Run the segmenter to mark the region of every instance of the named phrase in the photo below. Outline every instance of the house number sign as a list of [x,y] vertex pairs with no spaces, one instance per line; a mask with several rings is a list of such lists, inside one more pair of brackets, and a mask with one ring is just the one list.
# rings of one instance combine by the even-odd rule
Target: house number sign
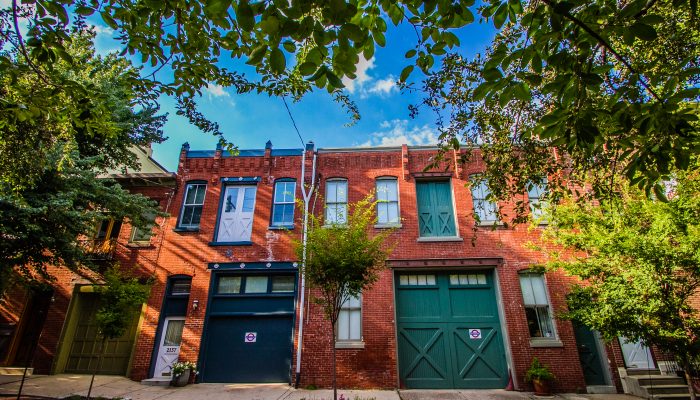
[[255,343],[257,339],[257,333],[255,332],[246,332],[244,336],[244,342],[247,343]]

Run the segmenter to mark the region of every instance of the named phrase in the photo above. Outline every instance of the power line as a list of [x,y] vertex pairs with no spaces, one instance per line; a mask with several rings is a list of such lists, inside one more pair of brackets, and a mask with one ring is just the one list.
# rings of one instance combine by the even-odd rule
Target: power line
[[293,116],[286,102],[286,96],[283,96],[282,99],[289,116],[291,120],[295,130],[301,142],[303,148],[305,146],[305,142],[302,137],[296,124]]

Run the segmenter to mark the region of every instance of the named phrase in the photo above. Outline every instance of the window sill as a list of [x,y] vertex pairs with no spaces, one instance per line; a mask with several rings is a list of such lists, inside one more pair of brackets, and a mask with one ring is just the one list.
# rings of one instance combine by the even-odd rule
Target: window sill
[[193,228],[185,227],[179,227],[172,230],[175,232],[199,232],[199,228],[197,227],[198,228],[191,227]]
[[402,228],[402,224],[398,223],[394,223],[396,224],[378,224],[374,225],[374,228],[381,229],[401,228]]
[[442,237],[437,236],[435,237],[420,237],[416,240],[419,242],[463,242],[463,238],[456,236],[446,237],[448,236]]
[[240,241],[236,242],[209,242],[209,246],[249,246],[253,244],[252,241]]
[[131,248],[149,248],[153,247],[149,240],[149,242],[129,242],[126,246],[126,247]]
[[559,339],[555,338],[530,338],[530,347],[535,348],[559,348],[563,347],[563,343]]
[[480,227],[502,227],[506,225],[501,221],[482,221],[478,223],[475,223],[475,226]]
[[295,225],[272,225],[268,227],[268,230],[293,230],[295,229]]
[[335,348],[338,349],[364,349],[365,345],[364,341],[336,341]]

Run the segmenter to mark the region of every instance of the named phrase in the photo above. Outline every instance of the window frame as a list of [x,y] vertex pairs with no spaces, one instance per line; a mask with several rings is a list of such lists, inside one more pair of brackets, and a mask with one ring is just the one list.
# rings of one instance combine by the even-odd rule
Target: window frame
[[[327,226],[334,225],[338,225],[342,226],[347,224],[348,213],[349,193],[349,182],[347,178],[338,177],[336,178],[332,178],[326,179],[325,185],[324,214],[324,225]],[[335,182],[344,182],[345,186],[345,202],[340,202],[336,201],[330,204],[328,195],[329,191],[329,184]],[[343,204],[345,208],[345,221],[341,222],[334,220],[333,222],[329,222],[329,205],[332,204],[336,206]],[[337,201],[337,189],[336,191],[336,199]],[[337,212],[335,217],[337,219]]]
[[[178,219],[177,228],[178,230],[191,231],[197,231],[200,229],[203,207],[207,196],[208,185],[206,181],[202,180],[193,180],[186,183],[184,192],[183,194],[181,208]],[[187,204],[187,195],[189,191],[191,186],[204,186],[204,195],[201,204]],[[201,207],[202,211],[200,211],[200,219],[199,223],[195,224],[184,224],[183,219],[186,207]],[[195,198],[196,200],[196,193]]]
[[[563,345],[559,338],[553,312],[553,308],[545,274],[543,273],[532,272],[531,270],[523,270],[518,272],[519,288],[520,286],[525,321],[528,328],[528,333],[530,341],[532,347],[546,347],[553,346],[557,347]],[[526,303],[523,288],[523,277],[534,277],[539,277],[542,281],[546,304],[535,303],[531,304]],[[529,322],[527,314],[527,308],[535,308],[536,319],[540,332],[544,331],[540,325],[540,316],[537,308],[547,306],[547,314],[546,318],[551,326],[551,336],[531,336],[529,330]],[[532,288],[533,295],[534,297],[534,288]]]
[[[363,297],[361,292],[357,297],[349,297],[341,306],[336,323],[334,335],[335,343],[336,348],[364,348],[363,321]],[[348,323],[348,327],[351,331],[352,312],[358,312],[360,317],[359,320],[359,338],[339,339],[339,323],[344,313],[347,313]],[[346,306],[352,299],[357,299],[358,306]]]
[[[270,217],[269,229],[293,229],[295,225],[294,221],[294,217],[296,205],[296,192],[297,188],[296,183],[296,179],[292,178],[281,178],[274,181],[273,187],[272,200],[272,205]],[[277,223],[279,224],[274,223],[276,206],[282,206],[292,204],[292,223]],[[277,185],[281,183],[294,183],[294,188],[292,194],[292,202],[277,202],[276,197],[278,189]]]
[[[550,205],[549,201],[545,198],[548,191],[548,181],[547,177],[542,177],[538,183],[531,180],[527,183],[528,202],[531,219],[540,225],[547,225],[549,221],[542,215]],[[537,197],[532,196],[532,191],[536,188],[541,189]]]
[[[473,216],[479,215],[479,220],[474,222],[479,226],[488,225],[500,225],[501,222],[498,216],[498,203],[487,199],[490,194],[490,190],[488,187],[488,181],[479,174],[470,176],[471,183],[470,188],[470,192],[472,199],[472,208]],[[493,211],[489,211],[493,215],[493,219],[482,219],[480,210],[482,210],[484,214],[487,210],[487,208],[483,206],[488,204],[493,205]],[[481,189],[480,197],[477,197],[477,189]],[[477,207],[477,203],[479,203],[479,207]]]
[[[298,277],[295,273],[289,272],[270,273],[263,270],[252,270],[245,273],[240,273],[233,271],[222,271],[216,275],[216,279],[212,279],[211,296],[218,297],[291,297],[297,295],[298,287]],[[291,277],[293,282],[293,287],[291,291],[273,291],[273,280],[277,277]],[[224,278],[240,278],[238,292],[220,292],[220,281]],[[267,279],[265,292],[247,292],[248,288],[248,280],[252,277],[254,278],[263,277]]]
[[[129,244],[136,245],[151,245],[151,239],[153,236],[153,229],[156,225],[156,219],[157,215],[155,213],[151,216],[146,216],[143,218],[151,220],[149,225],[148,229],[140,229],[137,227],[132,225],[131,230],[129,237]],[[136,239],[136,234],[141,230],[146,231],[144,232],[148,236],[145,238]]]
[[[375,179],[375,196],[377,203],[377,207],[376,211],[377,217],[377,223],[374,228],[384,228],[401,227],[401,221],[400,194],[399,187],[398,178],[394,176],[381,176],[376,178]],[[386,181],[395,183],[394,189],[396,192],[396,201],[384,200],[379,200],[378,197],[379,190],[377,188],[380,181]],[[384,203],[388,203],[389,206],[395,204],[396,209],[397,221],[395,222],[381,222],[379,219],[379,202]]]

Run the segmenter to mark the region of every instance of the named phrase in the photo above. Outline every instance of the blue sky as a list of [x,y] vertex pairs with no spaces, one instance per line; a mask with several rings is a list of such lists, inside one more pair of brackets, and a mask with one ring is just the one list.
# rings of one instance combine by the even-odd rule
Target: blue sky
[[[415,33],[404,24],[397,28],[390,25],[387,35],[387,48],[378,48],[373,59],[360,61],[356,81],[345,81],[347,91],[359,107],[362,119],[351,127],[344,126],[351,120],[344,110],[323,90],[317,90],[298,102],[286,100],[304,141],[314,141],[317,147],[346,147],[376,145],[398,145],[403,143],[415,145],[436,143],[437,134],[434,125],[434,117],[426,109],[416,119],[410,119],[407,105],[418,103],[420,94],[400,92],[395,83],[402,69],[409,61],[404,58],[404,53],[415,45]],[[267,140],[271,140],[275,148],[300,148],[301,142],[295,131],[282,99],[265,95],[251,94],[237,95],[234,90],[211,85],[204,90],[199,102],[200,110],[207,118],[219,123],[227,139],[243,149],[262,148]],[[187,140],[193,149],[214,149],[217,139],[198,130],[185,119],[175,114],[175,101],[163,96],[160,100],[161,110],[170,114],[164,130],[168,141],[153,146],[154,158],[171,171],[176,170],[180,147]],[[484,51],[497,32],[490,21],[471,24],[457,32],[461,42],[460,53],[469,58]],[[119,43],[112,39],[114,31],[98,24],[97,50],[101,52],[120,50]],[[409,80],[419,84],[424,75],[416,69]],[[251,77],[252,69],[244,65],[246,76]],[[229,61],[228,68],[234,64]]]

